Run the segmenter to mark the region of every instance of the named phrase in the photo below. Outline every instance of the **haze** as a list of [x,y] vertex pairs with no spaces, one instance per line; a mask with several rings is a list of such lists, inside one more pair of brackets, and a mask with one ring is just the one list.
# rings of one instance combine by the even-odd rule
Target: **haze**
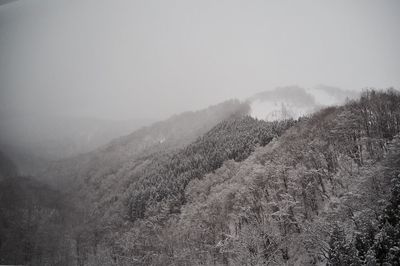
[[400,3],[396,1],[241,1],[81,1],[27,0],[8,3],[0,6],[0,60],[1,110],[3,114],[24,113],[102,118],[118,120],[144,118],[162,119],[179,112],[199,109],[233,97],[246,98],[255,93],[280,86],[293,85],[308,87],[325,84],[346,89],[360,89],[364,87],[400,87],[400,53],[398,53],[400,16]]
[[0,0],[0,265],[161,266],[168,265],[400,265],[400,0],[40,0]]

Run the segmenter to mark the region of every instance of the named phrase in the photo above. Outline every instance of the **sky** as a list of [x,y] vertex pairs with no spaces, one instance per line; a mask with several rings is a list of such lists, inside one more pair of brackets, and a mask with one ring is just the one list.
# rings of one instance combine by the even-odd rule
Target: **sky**
[[312,87],[322,84],[348,89],[400,87],[400,1],[378,0],[293,1],[181,0],[139,0],[19,0],[0,5],[0,112],[9,114],[20,113],[92,117],[117,120],[142,118],[161,119],[183,111],[200,109],[231,98],[247,98],[258,92],[288,85]]

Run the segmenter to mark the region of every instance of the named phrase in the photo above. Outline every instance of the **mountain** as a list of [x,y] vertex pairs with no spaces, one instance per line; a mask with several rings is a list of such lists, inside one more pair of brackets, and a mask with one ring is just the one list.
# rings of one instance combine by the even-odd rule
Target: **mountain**
[[67,236],[71,231],[67,233],[66,229],[74,224],[66,217],[72,217],[73,213],[73,209],[68,206],[60,193],[39,182],[34,179],[27,177],[17,176],[13,178],[6,178],[0,181],[0,264],[7,264],[20,265],[29,263],[29,265],[46,265],[50,261],[59,265],[68,265],[73,259]]
[[[380,92],[365,92],[359,101],[350,101],[344,106],[326,108],[295,123],[283,124],[279,132],[273,129],[277,126],[245,115],[222,121],[204,135],[180,149],[161,154],[151,154],[140,161],[131,162],[133,167],[103,176],[97,175],[91,184],[95,193],[84,190],[93,196],[89,205],[93,207],[93,222],[82,226],[84,232],[97,225],[99,231],[91,231],[95,235],[107,228],[99,249],[105,254],[112,253],[118,265],[177,265],[194,264],[217,265],[280,265],[284,264],[307,265],[338,261],[336,265],[361,264],[372,258],[365,256],[366,252],[380,253],[378,260],[391,261],[391,251],[380,251],[376,245],[367,243],[361,247],[355,240],[383,230],[380,226],[380,217],[391,204],[391,187],[400,172],[398,161],[400,156],[398,139],[400,115],[400,95],[396,91]],[[262,142],[259,133],[267,134]],[[82,246],[93,245],[90,241]],[[340,247],[340,253],[334,253]],[[347,239],[343,235],[352,236]]]
[[359,95],[359,93],[338,88],[321,85],[314,88],[310,88],[306,89],[296,86],[279,87],[273,90],[268,90],[257,94],[249,98],[248,101],[251,106],[251,115],[259,119],[270,121],[286,119],[290,118],[295,119],[305,115],[308,115],[319,110],[324,107],[344,104],[348,100],[356,99]]
[[0,264],[12,264],[47,265],[51,260],[51,264],[66,265],[70,265],[73,260],[68,235],[72,231],[66,229],[74,225],[74,220],[69,219],[74,217],[74,209],[63,196],[60,192],[52,189],[48,186],[30,177],[20,176],[17,169],[12,161],[2,153],[0,153]]
[[[291,103],[301,109],[318,103],[305,90],[297,88],[285,89],[278,93],[268,92],[256,96],[253,102],[229,101],[200,111],[184,113],[133,132],[91,152],[55,162],[37,178],[50,183],[59,188],[67,207],[62,207],[65,223],[55,227],[60,232],[55,252],[39,252],[49,247],[38,246],[38,257],[50,264],[75,265],[395,265],[399,264],[400,214],[398,207],[400,200],[400,92],[393,90],[366,90],[358,98],[337,106],[326,107],[295,120],[266,121],[252,117],[251,105],[255,100],[268,105],[271,101],[284,99],[284,95],[294,95],[298,100]],[[341,93],[328,93],[321,89],[325,98],[345,99]],[[32,265],[40,265],[36,259]],[[22,241],[15,237],[14,243]]]
[[139,129],[128,135],[118,138],[103,146],[91,152],[52,163],[42,175],[47,177],[49,181],[54,184],[59,182],[58,186],[64,186],[66,182],[77,184],[91,178],[91,176],[109,174],[119,171],[124,167],[130,168],[135,167],[134,161],[153,154],[172,151],[189,144],[220,122],[232,116],[240,116],[244,113],[248,113],[248,105],[235,100],[231,100],[208,108],[203,110],[192,112],[187,112],[173,116],[167,120],[155,123],[150,126]]
[[[188,183],[216,170],[227,160],[241,161],[247,158],[257,146],[267,145],[272,139],[282,134],[295,121],[267,122],[249,117],[247,104],[236,101],[230,101],[196,112],[188,112],[137,131],[132,134],[114,141],[100,149],[79,157],[61,161],[53,165],[44,175],[62,180],[57,184],[59,188],[64,188],[77,205],[84,210],[91,210],[86,221],[80,225],[80,232],[94,236],[105,228],[112,234],[100,234],[102,239],[114,236],[132,228],[132,224],[141,223],[146,220],[168,220],[169,215],[179,214],[181,207],[186,203],[185,190]],[[93,237],[88,237],[80,242],[80,248],[93,245]]]
[[116,121],[87,118],[59,117],[48,116],[7,114],[3,116],[0,123],[0,147],[4,151],[13,159],[22,174],[27,174],[38,173],[38,170],[44,168],[51,161],[62,159],[91,151],[109,142],[113,139],[127,134],[149,123],[147,120],[125,121]]

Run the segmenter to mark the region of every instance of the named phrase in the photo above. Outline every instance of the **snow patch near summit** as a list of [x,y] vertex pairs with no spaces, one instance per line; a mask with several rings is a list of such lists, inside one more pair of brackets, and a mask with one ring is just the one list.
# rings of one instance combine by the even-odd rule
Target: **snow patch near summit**
[[353,91],[343,90],[338,88],[319,85],[317,88],[305,89],[297,86],[281,87],[272,90],[259,93],[249,99],[251,110],[250,115],[255,118],[270,121],[289,119],[297,119],[302,116],[308,115],[324,107],[342,104],[346,102],[349,99],[354,99],[358,97],[359,93]]

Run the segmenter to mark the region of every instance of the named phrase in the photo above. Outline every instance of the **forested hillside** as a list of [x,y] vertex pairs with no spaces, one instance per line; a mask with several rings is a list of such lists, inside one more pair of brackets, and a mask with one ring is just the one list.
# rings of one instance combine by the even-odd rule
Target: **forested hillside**
[[400,168],[400,140],[398,136],[400,116],[400,95],[395,91],[381,92],[370,91],[363,94],[360,101],[350,103],[342,107],[326,109],[308,118],[304,118],[281,137],[267,146],[259,148],[246,160],[241,163],[229,161],[216,172],[190,183],[186,192],[188,203],[182,208],[182,213],[170,229],[174,236],[173,255],[170,264],[194,262],[200,264],[257,265],[313,265],[321,263],[333,265],[372,265],[384,263],[395,265],[399,264],[398,187]]
[[74,209],[67,202],[60,193],[37,181],[28,177],[22,177],[17,175],[17,170],[10,160],[3,154],[0,159],[1,172],[0,185],[0,264],[25,265],[74,265],[75,261],[73,254],[73,244],[70,237],[73,233],[74,221],[76,217]]
[[[63,188],[62,194],[24,178],[8,178],[1,183],[1,226],[1,263],[30,263],[35,265],[151,265],[399,265],[400,251],[399,203],[400,197],[400,93],[394,90],[378,91],[368,90],[358,99],[342,106],[326,108],[312,115],[296,120],[267,122],[247,116],[249,106],[233,101],[202,111],[180,115],[117,140],[94,152],[59,162],[51,167],[45,174],[47,179],[52,178]],[[33,234],[15,234],[24,231],[27,225],[34,227]],[[43,225],[53,229],[43,231]],[[4,239],[15,245],[6,245]],[[44,200],[43,194],[50,195]],[[21,250],[18,245],[26,245]]]
[[53,164],[40,176],[57,187],[73,186],[73,188],[80,187],[81,182],[88,182],[90,177],[97,175],[101,177],[121,170],[122,164],[130,164],[138,158],[154,153],[176,149],[185,146],[209,130],[221,121],[232,116],[239,116],[248,113],[249,106],[236,100],[230,100],[203,110],[176,115],[167,120],[155,123],[152,125],[138,130],[126,136],[119,138],[100,148],[92,152],[84,154],[67,159],[58,161]]
[[0,263],[17,265],[29,263],[31,265],[66,265],[74,263],[73,252],[73,246],[68,237],[67,229],[74,225],[66,226],[70,223],[67,218],[73,216],[73,209],[67,206],[59,193],[32,179],[24,177],[16,177],[14,178],[6,179],[0,182]]
[[0,149],[10,157],[17,166],[21,174],[37,174],[46,166],[48,162],[61,159],[66,158],[91,151],[103,145],[116,138],[127,134],[146,125],[150,124],[150,120],[140,119],[128,121],[116,121],[104,119],[99,119],[79,117],[75,117],[52,116],[54,114],[41,115],[29,113],[22,114],[18,113],[8,113],[0,112]]
[[[138,177],[144,177],[143,181],[131,183],[127,190],[125,204],[127,208],[126,222],[111,234],[109,239],[112,249],[102,242],[99,247],[104,253],[104,258],[114,258],[107,263],[147,265],[280,265],[284,264],[307,265],[326,263],[333,265],[358,265],[387,262],[395,266],[398,260],[397,244],[399,240],[396,207],[398,196],[393,182],[397,182],[399,171],[399,146],[400,96],[396,91],[366,91],[359,101],[350,102],[344,106],[325,109],[296,123],[280,137],[275,137],[271,143],[259,141],[255,138],[247,142],[247,137],[258,131],[259,126],[251,126],[250,117],[224,122],[177,154],[165,155],[166,164],[152,158],[139,172]],[[207,162],[216,163],[209,171],[196,172],[198,166],[190,162],[204,162],[207,170]],[[189,151],[193,151],[201,160],[193,161]],[[245,156],[236,157],[234,150],[241,150]],[[267,127],[261,127],[261,132],[268,132]],[[209,150],[202,151],[203,147],[214,147]]]
[[[97,257],[92,254],[93,250],[115,250],[114,263],[135,263],[135,256],[147,256],[153,252],[158,253],[163,249],[159,246],[167,243],[159,242],[159,234],[163,234],[163,227],[179,214],[182,206],[186,203],[185,190],[187,185],[191,180],[198,179],[222,166],[223,162],[230,160],[241,161],[245,159],[259,146],[264,146],[274,138],[279,136],[289,127],[294,124],[294,121],[268,122],[257,120],[243,114],[235,115],[222,121],[205,134],[189,145],[171,150],[162,150],[141,156],[122,165],[116,172],[108,174],[97,173],[93,175],[82,185],[80,189],[71,194],[82,209],[85,216],[78,229],[84,237],[80,237],[77,241],[77,250],[83,255],[79,260],[86,264],[90,257],[96,261]],[[128,247],[118,241],[128,236],[132,247]],[[125,255],[125,248],[135,249],[135,254]]]

